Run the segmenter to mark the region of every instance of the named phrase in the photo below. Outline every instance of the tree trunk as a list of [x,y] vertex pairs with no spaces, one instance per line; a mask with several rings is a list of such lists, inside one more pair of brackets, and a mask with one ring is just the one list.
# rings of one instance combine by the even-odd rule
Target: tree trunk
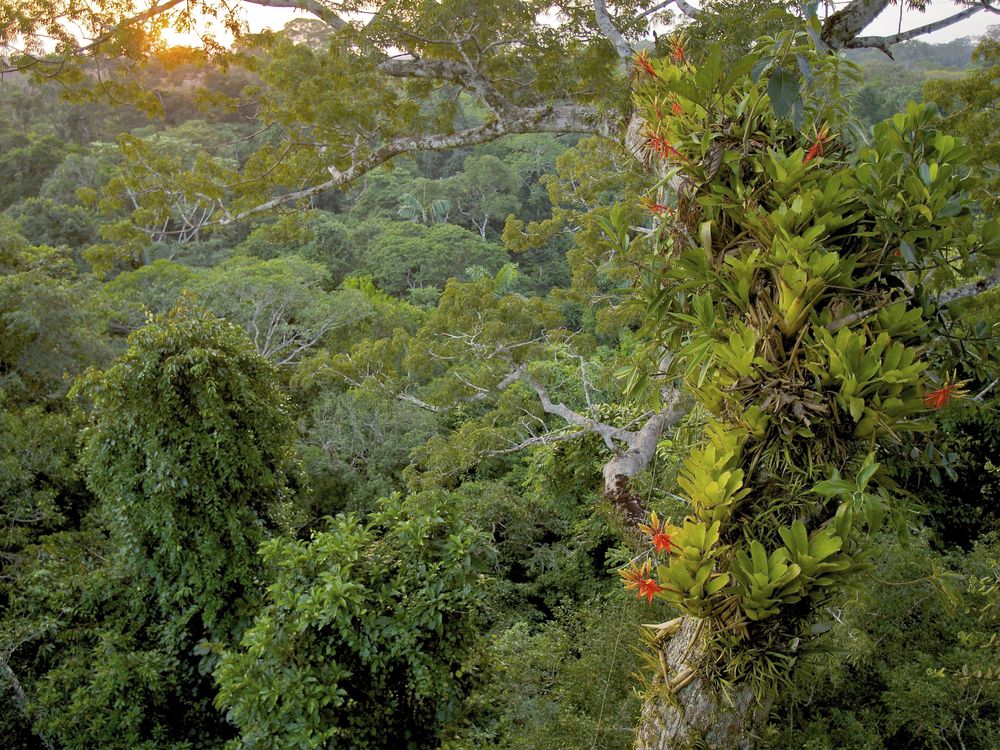
[[699,675],[697,668],[704,653],[704,620],[684,615],[675,626],[677,632],[662,647],[661,663],[666,671],[654,681],[654,694],[648,697],[643,707],[636,738],[635,750],[754,750],[760,730],[768,715],[771,701],[767,700],[765,705],[759,704],[748,685],[738,685],[726,696],[714,685]]

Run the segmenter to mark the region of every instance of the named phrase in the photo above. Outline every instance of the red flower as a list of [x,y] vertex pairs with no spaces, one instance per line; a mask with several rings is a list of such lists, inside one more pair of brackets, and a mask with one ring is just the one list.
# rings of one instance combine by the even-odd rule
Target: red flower
[[665,533],[659,533],[652,536],[652,542],[658,553],[665,551],[668,556],[671,552],[671,536]]
[[645,49],[636,55],[634,59],[634,64],[638,68],[651,77],[659,77],[649,60]]
[[647,197],[642,200],[643,207],[651,213],[657,216],[661,216],[672,213],[672,209],[667,205],[655,201]]
[[640,567],[633,562],[627,569],[620,570],[619,574],[623,580],[624,588],[631,590],[636,590],[639,599],[645,597],[650,604],[654,595],[664,590],[676,593],[674,589],[662,586],[651,576],[652,570],[652,561],[648,557]]
[[649,137],[648,144],[650,148],[662,158],[668,158],[672,156],[680,157],[680,153],[659,133],[652,133]]
[[677,100],[673,100],[671,105],[671,109],[674,115],[681,115],[683,111],[681,105]]
[[675,40],[672,44],[672,54],[674,62],[680,62],[684,59],[685,49],[681,41]]
[[665,550],[669,556],[672,547],[670,534],[666,533],[667,525],[660,520],[654,510],[650,517],[650,525],[640,524],[639,529],[650,536],[657,553],[661,553]]
[[925,405],[929,408],[937,410],[941,410],[950,403],[953,398],[959,398],[967,392],[962,387],[966,381],[958,381],[954,379],[955,373],[946,376],[945,381],[942,387],[933,391],[926,393],[923,400]]
[[638,599],[646,596],[648,604],[651,603],[653,596],[664,589],[652,578],[647,578],[640,581],[638,587]]
[[641,583],[645,580],[650,577],[651,569],[651,561],[647,558],[642,566],[637,566],[634,562],[626,569],[619,570],[619,574],[623,581],[624,588],[633,590],[638,589]]
[[824,146],[829,140],[828,130],[826,125],[824,124],[817,134],[816,140],[807,153],[803,163],[807,163],[818,156],[821,157],[824,155]]

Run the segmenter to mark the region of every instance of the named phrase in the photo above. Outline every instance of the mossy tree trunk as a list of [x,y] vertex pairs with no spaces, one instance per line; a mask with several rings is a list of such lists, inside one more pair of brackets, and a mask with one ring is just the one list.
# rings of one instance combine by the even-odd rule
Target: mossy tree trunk
[[758,702],[748,685],[737,686],[724,693],[718,684],[703,676],[702,663],[705,657],[705,620],[685,615],[666,630],[677,630],[660,648],[661,671],[654,682],[653,690],[644,703],[636,737],[636,750],[687,750],[695,748],[710,750],[752,750],[769,711],[771,701]]

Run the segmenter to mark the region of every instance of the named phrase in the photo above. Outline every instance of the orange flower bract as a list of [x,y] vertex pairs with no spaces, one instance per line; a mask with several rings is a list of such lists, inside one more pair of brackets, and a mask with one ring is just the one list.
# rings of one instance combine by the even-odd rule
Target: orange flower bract
[[662,158],[667,158],[673,156],[679,157],[680,153],[659,133],[652,133],[649,137],[648,144],[650,148]]
[[635,66],[651,77],[659,77],[652,65],[645,50],[644,50],[635,55],[634,62]]
[[657,202],[650,198],[647,197],[642,200],[642,206],[651,213],[657,216],[663,216],[672,213],[672,209],[667,205]]
[[671,538],[667,531],[667,525],[661,521],[654,511],[651,515],[649,524],[640,524],[639,529],[650,536],[653,545],[658,553],[666,552],[669,556],[672,546]]
[[929,392],[924,395],[924,404],[929,408],[940,411],[950,403],[952,399],[958,399],[966,393],[963,387],[967,381],[958,381],[955,377],[954,372],[946,376],[944,383],[941,388]]
[[639,582],[638,590],[638,597],[642,598],[644,595],[647,599],[647,603],[651,603],[654,595],[663,589],[653,578],[647,578]]

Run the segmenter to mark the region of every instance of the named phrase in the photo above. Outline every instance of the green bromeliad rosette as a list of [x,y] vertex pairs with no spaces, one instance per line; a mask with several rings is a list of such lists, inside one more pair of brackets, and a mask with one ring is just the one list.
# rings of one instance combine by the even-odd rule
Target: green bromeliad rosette
[[[959,141],[936,130],[934,110],[916,105],[865,134],[850,117],[837,83],[846,64],[834,56],[814,54],[803,34],[787,33],[739,61],[726,62],[717,50],[695,67],[677,44],[668,60],[637,59],[633,87],[645,145],[664,175],[646,202],[658,223],[630,241],[644,241],[658,269],[644,278],[651,357],[674,352],[667,375],[677,379],[708,416],[703,442],[687,456],[677,482],[691,512],[677,527],[655,518],[645,527],[655,546],[622,573],[626,585],[648,600],[663,598],[685,614],[703,619],[715,651],[726,650],[723,679],[778,679],[794,658],[820,604],[837,594],[864,565],[870,537],[888,522],[905,529],[903,495],[879,461],[887,446],[932,427],[931,412],[961,393],[953,376],[935,388],[931,352],[942,314],[937,291],[1000,255],[1000,230],[996,221],[984,222],[965,196],[971,184],[962,167],[970,153]],[[613,227],[613,240],[627,235]]]

